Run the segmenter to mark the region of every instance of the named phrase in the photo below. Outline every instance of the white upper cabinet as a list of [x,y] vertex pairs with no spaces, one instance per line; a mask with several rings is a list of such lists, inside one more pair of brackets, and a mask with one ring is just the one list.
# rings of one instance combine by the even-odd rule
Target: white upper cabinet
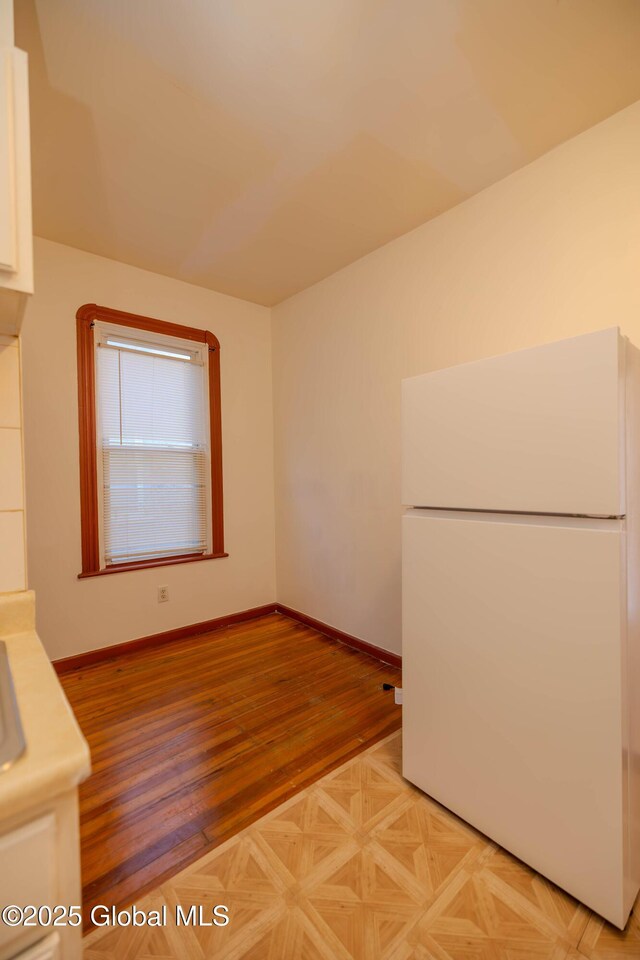
[[596,333],[430,373],[403,381],[403,503],[410,506],[495,511],[615,516],[624,514],[624,367],[626,342],[615,327]]
[[27,295],[33,292],[33,272],[28,78],[27,54],[14,47],[12,0],[0,0],[0,333],[14,334],[18,332]]

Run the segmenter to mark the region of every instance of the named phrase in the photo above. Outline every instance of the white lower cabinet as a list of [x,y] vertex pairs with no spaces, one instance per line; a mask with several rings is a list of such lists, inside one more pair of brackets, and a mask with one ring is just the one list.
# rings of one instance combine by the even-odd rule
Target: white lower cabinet
[[[0,821],[0,911],[11,905],[18,909],[37,908],[24,914],[28,922],[13,927],[0,919],[0,960],[80,960],[82,953],[82,929],[76,918],[69,923],[69,908],[81,906],[81,892],[79,854],[77,791],[73,790],[54,799],[44,808],[36,809],[18,819]],[[39,906],[45,909],[38,913]]]
[[60,938],[56,932],[55,934],[48,936],[32,947],[18,955],[17,960],[62,960]]
[[[32,821],[17,829],[0,836],[0,861],[3,869],[0,878],[0,908],[12,905],[22,908],[32,905],[52,904],[56,894],[55,883],[55,817],[50,814]],[[0,954],[24,930],[29,938],[29,928],[11,927],[0,921]],[[41,929],[34,927],[31,934],[32,939],[42,936]]]

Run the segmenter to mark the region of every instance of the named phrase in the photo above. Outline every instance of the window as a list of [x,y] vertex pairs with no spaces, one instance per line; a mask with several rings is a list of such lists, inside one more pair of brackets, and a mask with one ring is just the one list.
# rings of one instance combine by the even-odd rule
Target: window
[[212,333],[89,304],[77,312],[82,542],[82,577],[160,565],[226,556],[223,541],[219,344]]

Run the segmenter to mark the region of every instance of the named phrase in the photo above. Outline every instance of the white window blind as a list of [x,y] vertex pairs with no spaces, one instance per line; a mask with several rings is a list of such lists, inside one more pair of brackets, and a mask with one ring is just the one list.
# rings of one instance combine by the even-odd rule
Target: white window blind
[[97,434],[101,504],[101,551],[105,565],[208,552],[209,443],[208,408],[206,402],[206,351],[196,344],[131,330],[123,332],[107,325],[100,325],[96,335],[97,411]]

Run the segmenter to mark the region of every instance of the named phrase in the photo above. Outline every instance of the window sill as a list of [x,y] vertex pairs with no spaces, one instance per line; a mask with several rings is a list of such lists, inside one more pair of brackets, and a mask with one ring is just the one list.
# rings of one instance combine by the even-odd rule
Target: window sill
[[137,570],[206,560],[223,558],[228,557],[228,553],[224,552],[223,553],[201,554],[171,557],[166,557],[155,560],[145,560],[129,563],[115,564],[99,570],[79,573],[77,579],[82,579],[105,575],[109,575],[124,572],[131,572]]

